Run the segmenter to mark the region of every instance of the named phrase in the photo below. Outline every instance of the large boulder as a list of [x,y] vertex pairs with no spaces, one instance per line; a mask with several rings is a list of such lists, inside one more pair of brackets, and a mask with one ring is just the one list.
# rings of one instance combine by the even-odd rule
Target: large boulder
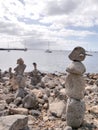
[[19,130],[24,128],[27,127],[28,123],[28,117],[24,115],[12,115],[8,116],[0,117],[0,130]]

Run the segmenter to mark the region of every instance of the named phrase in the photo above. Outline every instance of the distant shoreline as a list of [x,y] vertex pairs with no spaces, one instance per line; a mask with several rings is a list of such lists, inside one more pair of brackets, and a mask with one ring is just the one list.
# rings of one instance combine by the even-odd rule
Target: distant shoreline
[[7,51],[13,50],[26,51],[27,51],[27,48],[0,48],[1,52],[2,51],[8,50]]

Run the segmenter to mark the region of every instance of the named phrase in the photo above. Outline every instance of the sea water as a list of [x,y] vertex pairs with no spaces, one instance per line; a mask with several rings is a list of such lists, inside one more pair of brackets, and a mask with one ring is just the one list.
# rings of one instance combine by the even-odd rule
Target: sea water
[[[0,51],[0,69],[3,71],[8,70],[10,66],[13,70],[17,65],[17,59],[22,58],[24,59],[24,63],[26,64],[26,70],[25,70],[26,72],[31,71],[33,70],[33,66],[32,63],[35,62],[36,62],[39,70],[43,72],[49,72],[53,73],[55,72],[59,72],[63,73],[66,72],[66,68],[71,62],[71,60],[69,60],[68,56],[70,52],[71,51],[52,51],[52,53],[47,53],[43,50],[29,50],[25,51],[9,51],[11,52],[5,51]],[[86,72],[89,73],[87,72],[94,73],[98,73],[98,52],[88,52],[94,56],[87,56],[85,60],[83,61],[83,65],[84,64],[86,68]]]

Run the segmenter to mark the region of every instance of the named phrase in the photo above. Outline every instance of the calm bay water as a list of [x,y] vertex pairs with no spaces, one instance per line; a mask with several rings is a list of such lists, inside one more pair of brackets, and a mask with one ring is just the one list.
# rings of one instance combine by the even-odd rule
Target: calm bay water
[[[24,61],[27,66],[25,71],[31,71],[33,70],[33,66],[32,63],[35,62],[37,63],[38,67],[39,70],[43,72],[65,72],[66,68],[71,62],[72,61],[68,59],[68,54],[71,52],[67,51],[54,51],[51,53],[46,53],[45,51],[41,50],[30,50],[26,51],[9,51],[11,52],[5,51],[0,51],[0,69],[2,69],[2,71],[8,70],[10,66],[13,70],[15,68],[17,64],[16,63],[18,58],[20,58],[20,57],[24,59]],[[98,62],[97,58],[98,56],[98,52],[94,53],[96,52],[91,52],[89,53],[93,55],[94,56],[87,56],[85,60],[84,62],[83,60],[84,65],[86,66],[86,70],[88,70],[85,72],[98,73]]]

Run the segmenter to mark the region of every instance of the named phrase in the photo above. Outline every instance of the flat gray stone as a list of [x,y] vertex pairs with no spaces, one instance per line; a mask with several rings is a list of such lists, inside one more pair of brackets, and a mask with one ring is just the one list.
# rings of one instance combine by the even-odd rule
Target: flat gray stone
[[26,127],[28,123],[28,117],[24,115],[9,115],[11,116],[6,116],[0,117],[0,130],[18,130],[22,129]]
[[76,47],[75,47],[69,55],[69,59],[73,61],[75,60],[79,61],[83,61],[84,60],[86,56],[86,52],[85,49],[79,46],[78,46]]

